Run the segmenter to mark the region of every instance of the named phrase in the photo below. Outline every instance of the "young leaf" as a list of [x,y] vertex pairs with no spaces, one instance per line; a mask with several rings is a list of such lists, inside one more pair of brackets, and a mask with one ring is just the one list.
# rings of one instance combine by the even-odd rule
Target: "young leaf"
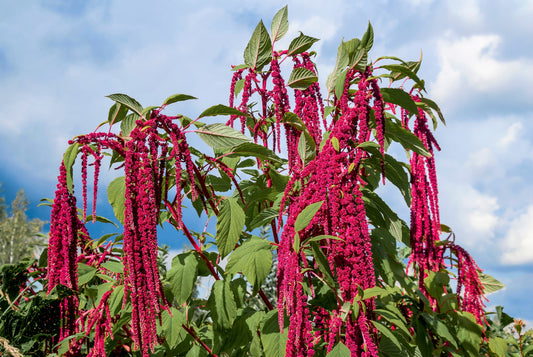
[[216,280],[212,287],[210,296],[208,302],[208,306],[211,312],[212,319],[216,326],[225,329],[231,329],[232,326],[237,316],[237,308],[234,296],[231,288],[230,281],[224,280]]
[[271,29],[272,43],[276,42],[284,36],[287,32],[289,27],[288,18],[288,5],[279,10],[275,15],[272,21],[271,25]]
[[387,127],[386,136],[399,143],[406,149],[411,150],[423,156],[431,157],[431,153],[427,150],[422,142],[414,134],[397,124],[391,121],[387,122]]
[[483,286],[483,291],[485,295],[493,293],[505,287],[505,285],[490,275],[479,272],[478,273],[481,282]]
[[121,122],[121,126],[120,124],[121,131],[121,135],[124,136],[129,136],[132,130],[135,128],[137,119],[139,119],[139,115],[135,113],[129,113]]
[[309,36],[307,36],[300,32],[299,36],[292,40],[289,46],[288,53],[289,56],[293,56],[301,53],[306,51],[311,47],[313,43],[314,43],[320,40]]
[[347,346],[341,342],[340,342],[335,345],[335,347],[325,356],[330,357],[350,357],[351,353]]
[[438,105],[432,100],[428,98],[420,98],[421,102],[426,104],[427,105],[432,109],[436,111],[440,119],[445,126],[446,124],[446,123],[443,115]]
[[234,129],[221,123],[213,123],[205,126],[195,131],[202,140],[208,145],[214,149],[222,149],[237,146],[243,143],[250,141],[251,140],[240,132]]
[[250,40],[245,49],[244,56],[244,60],[246,65],[255,70],[260,71],[263,66],[271,60],[272,45],[268,32],[265,27],[261,20],[254,31]]
[[369,21],[367,29],[361,40],[361,47],[365,48],[367,52],[372,48],[374,40],[374,34],[372,26],[370,22]]
[[380,66],[392,72],[397,72],[401,74],[406,76],[411,79],[420,86],[421,90],[422,88],[425,92],[424,82],[408,67],[400,64],[388,64],[390,65],[386,65]]
[[335,287],[335,281],[327,259],[321,249],[317,242],[310,242],[312,248],[313,254],[321,272],[323,273],[325,282],[331,287]]
[[65,167],[66,171],[66,176],[67,188],[71,193],[73,189],[73,166],[78,153],[79,143],[74,143],[68,147],[64,154],[63,159],[63,163]]
[[320,201],[312,204],[303,209],[297,217],[294,224],[294,228],[295,232],[297,232],[307,227],[324,202],[325,201]]
[[288,84],[291,88],[295,89],[304,90],[308,88],[312,83],[318,82],[318,77],[311,70],[302,67],[298,67],[293,70],[289,78]]
[[245,215],[241,207],[239,206],[234,198],[227,198],[222,200],[216,226],[216,240],[220,255],[223,258],[233,250],[238,241],[244,227],[245,219]]
[[228,115],[235,115],[242,116],[247,114],[245,113],[244,113],[234,108],[230,107],[220,104],[209,107],[200,114],[198,118],[201,118],[209,116]]
[[127,107],[119,103],[114,103],[110,108],[108,116],[108,121],[110,124],[113,123],[117,123],[123,120],[126,115],[128,111]]
[[115,93],[117,94],[113,94],[106,96],[112,100],[125,106],[140,116],[142,116],[142,114],[143,108],[141,104],[134,99],[130,97],[127,95],[119,93]]
[[418,108],[416,104],[408,93],[401,89],[395,88],[380,88],[381,92],[384,102],[390,103],[398,105],[409,111],[411,115],[418,115]]
[[343,41],[338,48],[336,63],[334,67],[333,72],[329,75],[326,83],[327,89],[327,93],[329,94],[333,92],[336,86],[336,84],[339,79],[339,75],[342,73],[349,62],[349,54]]
[[284,160],[279,157],[271,150],[261,145],[249,142],[245,142],[233,147],[227,157],[242,156],[249,156],[258,158],[262,160],[268,160],[272,162],[284,163]]
[[125,193],[125,177],[123,176],[115,179],[108,185],[107,192],[108,200],[112,207],[114,212],[115,216],[121,224],[124,224],[124,215]]
[[190,253],[184,253],[175,257],[172,261],[172,268],[167,273],[167,279],[169,282],[171,290],[178,305],[185,303],[191,295],[198,272],[198,261],[194,255]]
[[197,99],[196,97],[184,94],[174,94],[165,99],[165,100],[162,105],[168,105],[176,102],[189,100],[193,99]]
[[235,274],[239,272],[243,273],[248,281],[254,288],[255,292],[259,289],[265,280],[269,273],[272,265],[272,258],[271,245],[267,240],[257,237],[252,237],[235,250],[229,257],[228,263],[226,267],[226,274]]
[[164,332],[165,340],[169,344],[170,349],[174,349],[180,343],[185,340],[188,335],[187,331],[181,326],[187,323],[185,314],[172,306],[170,309],[170,313],[168,310],[164,310],[162,314],[162,327]]

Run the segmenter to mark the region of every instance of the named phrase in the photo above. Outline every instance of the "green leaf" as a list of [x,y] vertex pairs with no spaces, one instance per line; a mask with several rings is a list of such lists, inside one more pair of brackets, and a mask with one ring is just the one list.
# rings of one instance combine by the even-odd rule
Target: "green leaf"
[[292,40],[289,46],[288,53],[289,56],[293,56],[302,53],[306,51],[311,47],[313,43],[314,43],[320,40],[309,36],[307,36],[300,32],[299,36]]
[[81,286],[87,284],[95,275],[97,271],[97,269],[88,265],[84,263],[78,263],[78,285]]
[[124,294],[124,285],[119,285],[114,288],[109,298],[108,303],[111,315],[113,316],[119,313],[122,309],[123,300]]
[[391,341],[397,348],[401,350],[402,346],[395,334],[391,331],[390,327],[386,326],[380,322],[378,321],[371,321],[372,323],[380,333],[384,335],[391,340]]
[[399,189],[408,207],[411,205],[411,190],[410,186],[409,177],[403,166],[393,157],[391,155],[385,154],[385,175],[387,179]]
[[174,94],[165,99],[165,100],[162,105],[165,106],[176,102],[189,100],[193,99],[197,99],[196,97],[185,94]]
[[477,356],[481,342],[483,329],[481,325],[477,324],[474,315],[468,312],[457,311],[458,316],[458,320],[456,324],[457,330],[457,339],[469,356]]
[[430,295],[438,300],[444,293],[444,289],[449,283],[449,278],[448,274],[441,272],[430,272],[424,280],[424,285],[426,286],[427,290],[430,294]]
[[113,123],[117,123],[123,120],[128,112],[128,108],[126,106],[122,105],[119,103],[114,103],[110,108],[108,116],[108,121],[110,124]]
[[330,235],[317,235],[319,236],[310,237],[305,239],[302,243],[302,247],[304,247],[309,243],[319,241],[324,239],[343,240],[342,238],[336,236]]
[[142,114],[143,108],[141,104],[134,99],[130,97],[127,95],[119,93],[115,93],[117,94],[112,94],[105,97],[112,99],[110,100],[112,100],[125,106],[140,116],[142,116]]
[[446,123],[443,115],[438,105],[433,100],[426,98],[420,98],[421,102],[427,105],[432,109],[436,111],[440,119],[445,126],[446,124]]
[[221,257],[223,258],[231,252],[235,247],[243,230],[245,221],[245,215],[243,209],[238,204],[234,198],[226,198],[221,201],[219,215],[217,216],[216,233],[216,241]]
[[232,148],[230,152],[226,157],[245,156],[249,156],[258,158],[262,160],[268,160],[272,162],[276,162],[281,164],[285,162],[271,150],[261,145],[249,142],[244,142]]
[[272,21],[271,25],[271,29],[272,41],[273,43],[277,41],[283,37],[287,32],[289,27],[288,18],[288,5],[279,10],[275,15]]
[[255,70],[260,71],[263,66],[270,61],[271,57],[272,49],[272,44],[269,37],[268,32],[261,20],[253,32],[252,36],[245,49],[244,56],[244,60],[246,65]]
[[63,159],[63,163],[65,167],[66,171],[66,179],[68,189],[72,194],[73,190],[73,166],[78,153],[79,145],[78,143],[74,143],[68,147],[64,154]]
[[245,116],[246,114],[234,108],[225,105],[219,104],[212,106],[203,111],[198,117],[198,119],[201,118],[209,116],[228,115],[232,115]]
[[[349,53],[343,41],[338,48],[336,63],[332,72],[328,77],[326,84],[327,88],[327,93],[329,94],[333,92],[336,87],[337,82],[340,76],[349,62]],[[342,77],[341,75],[340,80],[343,81]],[[344,81],[343,84],[344,87]]]
[[279,357],[285,355],[287,340],[288,333],[285,327],[283,333],[280,333],[279,326],[278,317],[278,313],[277,309],[267,312],[267,315],[261,324],[262,325],[261,330],[260,338],[263,345],[264,351],[264,357]]
[[273,219],[278,217],[279,213],[279,211],[275,209],[271,208],[267,208],[262,211],[256,216],[255,216],[247,226],[248,231],[251,231],[257,228],[265,226],[269,224]]
[[165,340],[169,344],[170,349],[174,349],[179,343],[183,342],[188,335],[187,331],[181,326],[186,323],[186,317],[184,313],[172,306],[170,309],[170,313],[168,310],[164,310],[162,314],[162,327],[164,332]]
[[409,131],[397,124],[391,121],[390,120],[387,124],[386,136],[399,143],[406,149],[411,150],[417,153],[422,156],[431,157],[431,152],[428,151],[418,137]]
[[319,268],[322,273],[323,273],[325,282],[331,287],[334,288],[336,285],[327,259],[321,249],[319,245],[315,242],[311,242],[312,251]]
[[172,268],[167,273],[167,279],[170,284],[171,290],[178,305],[184,304],[188,300],[192,293],[198,272],[198,261],[193,253],[184,253],[177,256],[172,260]]
[[298,67],[293,70],[289,78],[288,84],[291,88],[300,90],[304,90],[308,88],[312,84],[318,81],[318,78],[315,73],[308,69],[303,67]]
[[388,103],[396,104],[409,111],[410,115],[418,115],[418,108],[416,104],[408,93],[401,89],[397,88],[381,88],[380,90],[384,101]]
[[202,140],[208,145],[214,149],[222,149],[237,146],[243,143],[250,141],[251,140],[240,132],[226,125],[219,123],[213,123],[205,126],[195,131]]
[[294,224],[294,228],[295,232],[297,232],[307,227],[324,202],[325,201],[320,201],[312,204],[304,208],[299,214],[296,219]]
[[372,26],[370,22],[369,21],[367,29],[363,36],[361,40],[361,47],[365,48],[367,52],[372,48],[374,40],[374,34]]
[[223,329],[230,329],[232,326],[237,316],[237,308],[233,293],[230,285],[230,281],[226,280],[216,280],[212,287],[210,296],[208,302],[208,306],[211,312],[212,318],[216,326]]
[[110,183],[107,189],[107,194],[108,200],[112,207],[114,212],[115,216],[121,224],[124,224],[124,216],[125,194],[125,177],[123,176],[115,179]]
[[111,261],[107,261],[101,264],[102,267],[114,273],[122,274],[124,270],[124,266],[122,262],[120,261],[113,261],[109,260]]
[[272,257],[271,244],[267,240],[257,237],[252,237],[246,241],[232,253],[229,257],[228,263],[226,267],[226,274],[234,274],[241,272],[244,274],[248,281],[253,286],[255,291],[259,289],[265,280],[269,273],[272,265]]
[[330,357],[350,357],[351,353],[347,346],[341,342],[340,342],[335,345],[335,347],[325,356]]
[[489,347],[490,349],[496,356],[501,357],[505,357],[506,354],[508,349],[507,343],[503,338],[499,337],[490,337],[489,340]]
[[392,72],[397,72],[406,76],[411,79],[420,86],[421,90],[422,88],[425,92],[424,82],[408,67],[404,65],[398,64],[391,64],[387,65],[384,65],[380,68],[384,68]]
[[129,136],[131,132],[136,126],[136,122],[139,118],[139,115],[135,113],[131,113],[125,117],[121,122],[120,129],[121,127],[121,135],[124,136]]
[[478,274],[481,282],[483,286],[483,291],[485,295],[493,293],[505,287],[505,285],[493,277],[489,275],[482,273],[478,271]]

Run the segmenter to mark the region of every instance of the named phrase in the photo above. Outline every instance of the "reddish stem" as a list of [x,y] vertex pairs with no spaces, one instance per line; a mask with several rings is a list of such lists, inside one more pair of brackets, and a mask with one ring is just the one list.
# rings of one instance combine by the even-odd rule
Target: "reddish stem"
[[210,348],[195,334],[194,330],[188,327],[184,324],[182,324],[182,326],[198,343],[208,352],[210,356],[217,357],[217,356],[213,354]]

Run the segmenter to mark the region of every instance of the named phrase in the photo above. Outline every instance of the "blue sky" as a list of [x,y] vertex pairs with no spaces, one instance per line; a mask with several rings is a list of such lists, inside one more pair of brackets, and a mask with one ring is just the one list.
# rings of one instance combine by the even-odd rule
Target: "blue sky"
[[[414,61],[423,50],[424,60],[419,75],[425,79],[430,98],[439,102],[449,125],[439,127],[437,137],[443,150],[436,156],[440,187],[441,220],[456,231],[457,242],[469,250],[484,270],[506,284],[506,289],[490,296],[489,306],[504,305],[507,312],[533,322],[533,306],[528,302],[533,294],[533,149],[533,85],[533,50],[531,46],[533,7],[532,1],[488,1],[467,0],[442,2],[433,0],[319,1],[204,1],[197,3],[182,1],[85,1],[49,0],[45,1],[1,2],[0,10],[0,181],[9,202],[19,188],[25,188],[34,207],[41,197],[53,197],[57,169],[68,140],[78,134],[89,132],[106,119],[110,101],[105,95],[119,92],[129,94],[146,106],[159,104],[171,93],[184,93],[196,96],[199,100],[175,107],[183,114],[193,117],[209,106],[227,102],[231,65],[243,63],[242,53],[257,22],[262,18],[267,25],[277,10],[288,3],[290,28],[283,46],[300,31],[322,40],[316,44],[319,74],[323,82],[332,68],[340,40],[361,36],[370,20],[376,33],[372,58],[391,55]],[[46,208],[32,208],[29,214],[46,220],[49,212]],[[165,238],[165,242],[179,250],[183,241]],[[399,205],[401,201],[390,192],[391,200]],[[104,185],[113,177],[113,173],[104,178]]]

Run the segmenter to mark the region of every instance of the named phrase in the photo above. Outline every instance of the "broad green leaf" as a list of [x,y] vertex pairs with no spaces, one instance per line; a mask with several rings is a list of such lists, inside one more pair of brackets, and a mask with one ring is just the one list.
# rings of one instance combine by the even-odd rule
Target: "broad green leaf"
[[119,313],[122,309],[123,300],[124,294],[124,285],[119,285],[114,288],[109,298],[108,303],[111,315],[113,316]]
[[363,36],[361,40],[361,46],[365,48],[367,52],[372,48],[374,40],[374,34],[372,26],[370,22],[369,21],[367,29]]
[[243,143],[250,141],[251,140],[240,132],[226,125],[219,123],[213,123],[205,126],[195,131],[202,140],[208,145],[214,149],[222,149],[237,146]]
[[410,115],[418,115],[418,108],[416,104],[408,93],[401,89],[397,88],[381,88],[380,90],[384,101],[388,103],[396,104],[409,111]]
[[114,261],[110,260],[101,264],[102,267],[114,273],[122,274],[124,270],[124,266],[122,262],[120,261]]
[[[94,220],[101,223],[108,223],[113,225],[118,228],[119,228],[117,224],[105,217],[97,215],[95,215]],[[89,222],[93,220],[93,216],[92,215],[88,215],[86,218],[86,221]]]
[[254,31],[250,40],[245,48],[244,57],[245,64],[249,66],[250,68],[255,70],[260,71],[263,66],[270,61],[271,57],[272,49],[272,43],[269,36],[268,32],[261,20]]
[[406,149],[411,150],[423,156],[430,157],[433,155],[428,151],[418,137],[409,131],[397,124],[391,121],[390,120],[387,124],[386,136],[399,143]]
[[272,43],[276,42],[284,36],[287,32],[289,27],[288,18],[288,5],[279,10],[275,15],[272,21],[271,25],[271,29]]
[[270,242],[258,237],[252,237],[235,250],[229,257],[228,263],[226,267],[226,274],[234,274],[241,272],[244,274],[248,281],[254,288],[257,291],[262,285],[269,273],[272,265],[272,254]]
[[278,312],[276,308],[275,310],[269,311],[261,324],[261,341],[263,345],[264,351],[264,357],[279,357],[285,355],[287,340],[288,335],[286,326],[285,325],[283,333],[280,333],[279,327],[278,316]]
[[408,67],[404,65],[398,64],[391,64],[387,65],[384,65],[380,68],[384,68],[392,72],[397,72],[402,74],[406,76],[411,79],[419,85],[421,89],[425,90],[424,84],[422,80]]
[[278,217],[279,213],[278,209],[268,208],[262,211],[256,216],[255,216],[247,226],[248,231],[251,231],[257,228],[269,225],[272,220]]
[[232,115],[245,116],[246,114],[234,108],[225,105],[219,104],[212,106],[203,111],[197,118],[201,118],[209,116],[228,115]]
[[290,125],[296,129],[302,131],[306,130],[305,124],[303,122],[301,118],[297,115],[291,112],[288,112],[284,114],[284,116],[282,122]]
[[110,108],[108,116],[108,122],[113,124],[122,121],[125,117],[128,111],[128,107],[119,103],[114,103]]
[[441,272],[430,272],[424,280],[424,284],[426,288],[430,295],[438,300],[444,293],[444,289],[449,283],[449,278],[448,274]]
[[271,150],[261,145],[249,142],[243,142],[238,145],[233,147],[227,157],[244,156],[249,156],[258,158],[262,160],[268,160],[272,162],[283,163],[285,162]]
[[307,36],[300,32],[299,36],[292,40],[289,46],[288,53],[289,56],[293,56],[301,53],[306,51],[311,47],[313,43],[314,43],[320,40],[309,36]]
[[351,353],[347,346],[341,342],[340,342],[335,345],[335,347],[325,356],[330,357],[350,357]]
[[187,353],[185,356],[186,357],[207,357],[209,356],[208,352],[204,348],[197,344],[196,344],[192,346],[192,347]]
[[371,321],[374,326],[380,333],[384,335],[391,340],[392,343],[401,350],[402,346],[400,342],[396,336],[391,330],[390,327],[386,326],[380,322],[378,321]]
[[68,147],[64,154],[63,159],[63,163],[65,167],[66,171],[66,177],[67,187],[70,192],[73,192],[73,166],[78,153],[79,145],[78,143],[74,143]]
[[318,78],[315,73],[308,69],[303,67],[298,67],[293,70],[290,76],[287,84],[293,89],[304,90],[308,88],[312,84],[318,81]]
[[162,314],[162,326],[165,338],[165,340],[168,344],[171,350],[173,349],[187,337],[188,335],[187,331],[181,326],[186,323],[186,317],[184,313],[172,306],[170,309],[170,313],[168,310],[164,310]]
[[330,235],[317,235],[319,236],[310,237],[305,239],[302,243],[302,247],[304,247],[309,243],[319,241],[324,239],[343,240],[342,238],[336,236]]
[[230,285],[230,281],[226,280],[216,280],[212,287],[210,296],[208,302],[208,306],[211,312],[213,321],[217,327],[230,330],[237,316],[237,308],[233,293]]
[[139,118],[139,115],[135,113],[129,113],[121,122],[120,129],[122,137],[123,136],[129,136],[131,132],[136,126],[136,122]]
[[[336,63],[332,72],[328,77],[326,84],[327,88],[327,93],[329,94],[333,92],[336,87],[337,82],[339,79],[339,77],[345,69],[349,62],[349,54],[343,41],[338,48]],[[340,80],[343,81],[342,77],[341,75]]]
[[457,329],[457,338],[463,349],[467,352],[469,356],[477,356],[481,342],[483,329],[481,325],[477,324],[474,315],[468,312],[457,311],[458,316],[458,320],[456,325]]
[[112,100],[125,106],[140,116],[142,116],[141,114],[143,110],[143,108],[141,104],[134,99],[130,97],[127,95],[119,93],[115,93],[117,94],[113,94],[106,96]]
[[493,277],[489,275],[479,272],[478,273],[481,282],[483,286],[483,291],[485,295],[493,293],[505,287],[505,285]]
[[223,258],[231,252],[235,247],[243,230],[245,221],[245,214],[241,207],[239,206],[234,198],[226,198],[221,201],[219,214],[217,218],[216,231],[216,241],[221,257]]
[[175,257],[172,261],[172,268],[167,273],[167,279],[169,282],[171,290],[178,305],[185,303],[188,300],[192,293],[198,272],[198,261],[193,253],[184,253]]
[[445,126],[446,124],[446,123],[443,115],[438,105],[432,100],[428,98],[420,98],[421,102],[427,105],[432,109],[436,111],[440,119]]
[[108,200],[112,207],[114,212],[115,216],[121,224],[124,224],[125,187],[125,177],[123,176],[115,179],[110,183],[107,189],[107,194]]
[[165,99],[165,100],[162,105],[168,105],[176,102],[189,100],[193,99],[197,99],[196,97],[185,94],[174,94]]
[[97,271],[98,270],[94,267],[88,266],[87,264],[83,263],[78,263],[78,285],[81,286],[87,284],[95,275]]
[[386,178],[398,188],[403,196],[407,206],[411,206],[411,190],[410,186],[409,177],[403,166],[393,157],[391,155],[385,154],[385,174]]
[[299,214],[296,219],[294,224],[294,228],[295,232],[297,232],[307,227],[324,202],[325,201],[320,201],[312,204],[303,209]]
[[505,357],[508,349],[508,347],[507,343],[503,338],[499,337],[490,337],[489,340],[489,347],[490,349],[496,356],[501,357]]
[[325,282],[331,287],[334,288],[336,284],[327,259],[321,249],[317,242],[310,242],[313,254],[321,272],[323,273]]
[[436,335],[441,337],[450,342],[451,345],[456,349],[458,348],[457,341],[449,327],[445,323],[435,316],[431,316],[424,312],[422,315],[428,326],[434,331]]

